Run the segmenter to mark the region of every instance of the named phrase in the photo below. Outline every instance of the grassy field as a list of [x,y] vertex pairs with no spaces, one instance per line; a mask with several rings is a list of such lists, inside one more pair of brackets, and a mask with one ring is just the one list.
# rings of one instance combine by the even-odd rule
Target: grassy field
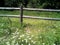
[[[60,12],[47,12],[35,11],[24,11],[24,15],[35,16],[48,17],[60,18]],[[5,15],[3,14],[7,15],[11,15],[9,14],[16,15],[20,15],[20,11],[19,10],[11,11],[4,10],[0,10],[0,15]]]
[[[4,17],[0,17],[0,45],[52,45],[57,44],[55,45],[60,45],[60,21],[56,21],[46,20],[32,19],[28,19],[26,18],[22,19],[25,21],[23,21],[23,25],[21,28],[20,19],[18,18],[12,18]],[[35,11],[37,12],[33,11],[32,12],[28,11],[30,12],[24,11],[25,16],[26,15],[36,16],[40,16],[44,17],[42,16],[47,17],[53,17],[60,18],[60,13],[58,12],[49,12],[51,13],[47,12],[39,12]],[[13,15],[18,14],[19,14],[19,11],[0,11],[0,14],[6,14],[4,15],[9,14],[15,14]]]

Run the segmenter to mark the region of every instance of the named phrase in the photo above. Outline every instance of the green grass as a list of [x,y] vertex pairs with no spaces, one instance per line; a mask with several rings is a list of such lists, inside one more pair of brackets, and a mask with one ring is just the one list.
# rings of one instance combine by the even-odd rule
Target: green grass
[[[54,45],[52,44],[60,45],[60,21],[56,21],[46,20],[32,19],[30,19],[24,18],[23,21],[24,19],[23,23],[23,27],[21,27],[20,20],[19,18],[12,18],[4,17],[0,17],[0,45]],[[24,14],[27,15],[35,16],[48,17],[53,17],[60,18],[60,13],[56,12],[45,12],[31,11],[26,12],[28,11],[24,11]],[[18,11],[2,11],[4,10],[0,11],[0,14],[6,14],[4,15],[8,14],[12,14],[15,15],[21,13]]]
[[21,13],[17,10],[13,11],[7,10],[0,10],[0,14],[3,14],[7,15],[5,14],[9,15],[7,14],[12,15],[10,14],[15,15],[19,15]]
[[[45,17],[51,17],[56,18],[60,18],[60,12],[46,12],[34,11],[24,11],[24,15],[32,16],[36,16]],[[18,10],[11,11],[5,10],[0,10],[0,16],[1,14],[6,15],[20,15],[20,11]]]
[[[14,45],[17,44],[20,45],[23,44],[23,45],[28,45],[28,44],[31,44],[31,45],[43,45],[43,42],[45,45],[53,45],[54,43],[58,43],[58,45],[60,45],[59,43],[60,43],[60,40],[59,39],[60,39],[59,33],[60,34],[60,31],[59,30],[60,30],[60,21],[48,21],[48,20],[26,19],[24,18],[23,28],[20,27],[20,21],[19,18],[6,18],[6,17],[5,18],[0,18],[1,20],[0,20],[0,23],[1,25],[0,25],[0,29],[3,29],[3,30],[1,30],[0,32],[2,32],[2,33],[0,33],[0,38],[5,36],[5,38],[2,39],[0,39],[0,45],[9,45],[10,44],[10,45]],[[5,30],[6,28],[7,30]],[[1,23],[3,23],[1,24]],[[2,25],[3,24],[3,26]],[[26,41],[27,40],[27,42]],[[5,24],[4,23],[5,23]],[[1,26],[2,26],[2,27]],[[8,32],[9,32],[9,33]],[[2,35],[2,36],[1,36]]]

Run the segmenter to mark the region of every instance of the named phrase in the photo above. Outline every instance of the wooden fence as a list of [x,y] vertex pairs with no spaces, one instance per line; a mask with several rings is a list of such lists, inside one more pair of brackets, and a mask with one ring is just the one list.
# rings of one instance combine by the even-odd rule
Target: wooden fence
[[[35,11],[40,11],[51,12],[60,12],[59,8],[58,10],[56,9],[44,9],[32,8],[23,8],[23,10]],[[0,7],[0,9],[9,9],[7,10],[12,9],[17,10],[21,10],[21,8],[11,7]]]
[[32,11],[38,11],[51,12],[60,12],[60,10],[54,9],[43,9],[31,8],[23,8],[22,4],[20,8],[10,7],[0,7],[0,9],[4,9],[4,10],[8,9],[8,10],[12,9],[16,10],[20,10],[21,14],[20,12],[20,16],[16,15],[0,15],[0,17],[11,17],[20,18],[21,26],[23,23],[23,18],[31,18],[36,19],[49,20],[53,20],[60,21],[60,18],[52,18],[42,17],[30,16],[24,16],[23,14],[23,10]]

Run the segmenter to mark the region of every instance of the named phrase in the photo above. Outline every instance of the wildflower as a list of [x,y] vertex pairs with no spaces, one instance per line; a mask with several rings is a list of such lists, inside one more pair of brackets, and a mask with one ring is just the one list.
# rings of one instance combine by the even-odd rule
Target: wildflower
[[31,38],[30,36],[29,40],[33,39]]
[[27,36],[28,39],[30,36]]
[[26,43],[28,42],[27,39],[25,39]]
[[19,45],[17,41],[16,45]]
[[31,35],[28,33],[26,33],[26,35]]
[[42,36],[39,37],[42,38]]
[[45,43],[42,44],[45,45]]
[[32,45],[30,43],[27,45]]
[[20,39],[22,38],[17,38]]
[[22,42],[24,41],[23,39]]
[[19,34],[19,32],[16,33]]
[[35,41],[31,40],[32,43]]
[[23,45],[22,43],[21,45]]
[[25,35],[22,35],[23,38]]
[[17,37],[15,36],[11,37],[13,38]]
[[13,40],[11,45],[14,45],[15,41],[16,40]]
[[5,43],[8,45],[10,45],[10,43],[8,42]]
[[19,37],[24,37],[26,35],[22,35]]
[[55,45],[57,44],[52,44]]
[[31,37],[34,37],[34,35],[31,35]]
[[33,44],[37,43],[35,42],[34,40]]
[[20,38],[22,37],[21,35]]
[[39,32],[41,31],[39,30],[38,30]]

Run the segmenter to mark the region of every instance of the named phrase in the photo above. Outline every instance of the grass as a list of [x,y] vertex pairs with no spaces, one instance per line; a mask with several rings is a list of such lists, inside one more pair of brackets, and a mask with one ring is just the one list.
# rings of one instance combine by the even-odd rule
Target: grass
[[[23,27],[22,28],[20,23],[20,19],[19,18],[8,18],[8,17],[0,17],[0,45],[53,45],[56,44],[56,45],[60,45],[60,21],[52,21],[50,20],[50,21],[49,20],[27,19],[25,17],[23,20],[25,21],[23,21]],[[37,12],[37,11],[36,12],[34,11],[31,12],[29,11],[27,12],[27,11],[24,11],[24,13],[25,15],[29,15],[30,14],[31,16],[42,16],[42,17],[44,16],[44,17],[56,17],[57,18],[57,17],[60,18],[60,16],[59,15],[60,13],[57,12],[55,13],[55,12],[51,12],[49,13],[49,12]],[[2,12],[0,11],[0,14],[4,13],[3,14],[14,14],[15,15],[15,14],[19,14],[19,11],[13,11],[11,12],[11,11],[3,11]],[[48,14],[50,15],[48,16]],[[37,15],[37,14],[39,14]],[[15,13],[16,12],[16,13]],[[47,14],[47,15],[46,15]],[[54,16],[55,15],[55,16]],[[56,15],[57,15],[57,16]]]
[[[17,43],[18,45],[22,45],[23,44],[23,45],[29,45],[30,44],[30,45],[42,45],[45,44],[45,45],[52,45],[55,44],[56,40],[58,43],[60,43],[60,40],[58,41],[58,39],[60,39],[59,37],[60,37],[59,34],[60,34],[59,30],[60,30],[59,26],[60,27],[59,23],[60,24],[60,21],[58,21],[56,22],[56,21],[48,21],[48,20],[37,20],[37,19],[24,19],[24,25],[23,25],[23,29],[21,29],[19,24],[20,24],[20,22],[18,18],[10,18],[9,19],[5,17],[5,18],[2,18],[2,19],[0,18],[2,20],[3,23],[1,24],[2,27],[2,24],[3,24],[3,28],[2,28],[3,30],[1,30],[2,31],[2,33],[0,33],[0,38],[6,36],[5,38],[2,39],[1,38],[0,45],[9,45],[10,44],[10,45],[16,45]],[[3,31],[3,30],[5,30],[5,28],[7,28],[7,30],[6,31]],[[6,22],[7,24],[3,24],[4,23]],[[60,45],[60,44],[57,44]],[[9,21],[9,20],[11,20]],[[10,32],[8,33],[8,32]],[[4,35],[4,34],[6,34]],[[3,35],[1,36],[1,35]],[[0,22],[1,23],[1,22]],[[7,22],[8,22],[8,23]],[[9,27],[9,28],[8,28]],[[1,28],[0,29],[1,29]],[[10,30],[9,29],[10,29]]]
[[[60,18],[60,12],[46,12],[34,11],[24,11],[24,15],[32,16],[36,16],[45,17],[51,17],[56,18]],[[18,10],[11,11],[5,10],[0,10],[0,14],[5,15],[3,14],[8,15],[20,15],[20,11]]]

